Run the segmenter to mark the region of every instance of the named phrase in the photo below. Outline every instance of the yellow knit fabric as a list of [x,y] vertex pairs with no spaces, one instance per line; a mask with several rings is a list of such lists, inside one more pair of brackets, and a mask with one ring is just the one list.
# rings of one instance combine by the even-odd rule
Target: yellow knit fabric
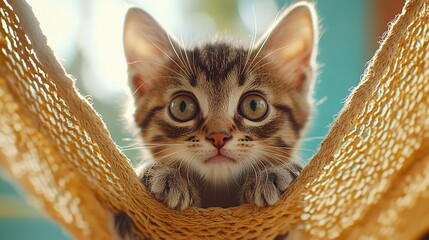
[[21,0],[1,0],[0,8],[0,164],[18,183],[40,203],[50,217],[59,223],[77,239],[109,239],[112,235],[111,213],[124,211],[134,220],[137,234],[154,239],[271,239],[291,228],[301,229],[304,239],[414,239],[429,230],[429,2],[425,0],[408,0],[401,15],[393,22],[389,31],[367,68],[360,84],[352,93],[320,148],[298,179],[277,205],[266,208],[258,208],[248,205],[227,209],[190,209],[182,212],[168,209],[147,194],[125,157],[113,142],[104,124],[89,103],[75,90],[73,79],[67,75],[50,50],[34,16],[27,4]]

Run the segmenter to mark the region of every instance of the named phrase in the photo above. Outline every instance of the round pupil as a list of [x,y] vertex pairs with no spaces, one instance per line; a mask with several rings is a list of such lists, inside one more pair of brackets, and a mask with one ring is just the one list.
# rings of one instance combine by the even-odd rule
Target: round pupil
[[251,100],[250,105],[251,110],[254,112],[256,111],[257,106],[257,102],[255,100]]
[[183,99],[180,103],[179,108],[182,113],[186,110],[186,105],[187,105],[185,101]]

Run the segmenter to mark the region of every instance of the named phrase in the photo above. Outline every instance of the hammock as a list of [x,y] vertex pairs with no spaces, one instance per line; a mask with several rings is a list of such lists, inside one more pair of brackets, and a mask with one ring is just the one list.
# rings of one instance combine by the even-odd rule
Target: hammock
[[2,0],[0,4],[1,25],[0,36],[0,164],[44,209],[49,216],[60,224],[76,239],[110,239],[113,231],[110,219],[113,213],[124,211],[134,220],[136,234],[153,239],[250,239],[271,239],[293,228],[300,229],[305,239],[410,239],[417,238],[429,230],[429,14],[429,2],[424,0],[409,0],[398,17],[393,22],[384,40],[367,68],[360,84],[350,96],[326,138],[303,172],[277,205],[266,208],[258,208],[248,205],[227,209],[214,208],[206,209],[193,208],[182,212],[169,209],[151,197],[144,189],[123,153],[116,146],[99,116],[84,97],[74,88],[74,81],[64,70],[52,53],[29,6],[23,0]]

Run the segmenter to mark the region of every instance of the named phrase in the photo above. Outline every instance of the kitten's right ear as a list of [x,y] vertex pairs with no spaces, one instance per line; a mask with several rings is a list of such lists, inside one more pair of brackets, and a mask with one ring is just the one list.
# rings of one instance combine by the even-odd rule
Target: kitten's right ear
[[317,67],[316,58],[318,45],[319,35],[318,23],[316,11],[313,3],[305,1],[300,1],[287,8],[281,13],[276,21],[272,26],[265,34],[257,45],[257,48],[262,48],[269,52],[267,55],[273,62],[277,64],[277,69],[280,74],[288,77],[283,79],[286,80],[300,92],[307,94],[314,87],[315,74]]
[[152,80],[153,80],[158,72],[166,62],[170,55],[178,45],[156,21],[146,12],[137,8],[132,8],[128,10],[125,20],[124,31],[124,49],[128,66],[129,80],[130,85],[135,94],[139,96],[143,95],[151,85]]

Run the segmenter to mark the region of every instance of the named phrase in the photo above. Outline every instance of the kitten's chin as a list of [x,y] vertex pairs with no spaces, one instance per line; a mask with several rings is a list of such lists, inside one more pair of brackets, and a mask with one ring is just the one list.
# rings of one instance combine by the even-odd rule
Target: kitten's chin
[[208,158],[202,161],[198,164],[196,169],[205,180],[209,183],[215,185],[223,185],[228,184],[234,181],[239,177],[243,170],[243,166],[234,159],[230,157],[220,154]]
[[231,158],[224,155],[218,154],[212,157],[211,157],[204,161],[205,164],[235,164],[236,162],[236,160],[232,158]]

